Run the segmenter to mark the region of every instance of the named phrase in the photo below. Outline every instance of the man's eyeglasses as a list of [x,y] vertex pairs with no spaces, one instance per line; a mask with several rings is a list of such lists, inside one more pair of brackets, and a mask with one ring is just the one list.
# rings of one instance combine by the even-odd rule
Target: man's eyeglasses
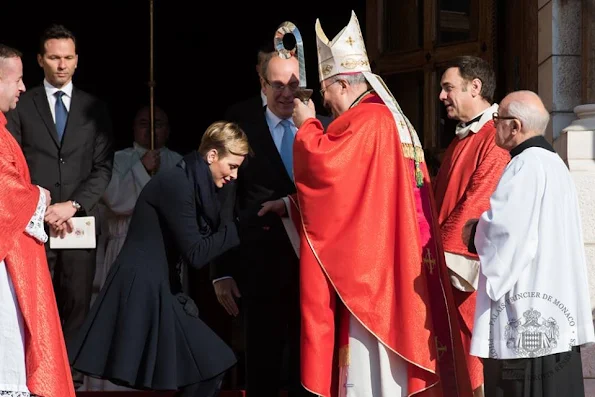
[[298,82],[294,82],[287,85],[277,82],[270,83],[267,79],[264,79],[265,83],[270,86],[273,90],[274,91],[278,93],[282,92],[287,88],[293,93],[297,91],[299,87],[299,83]]
[[324,98],[324,95],[327,89],[332,85],[342,80],[335,80],[335,81],[326,86],[326,88],[322,89],[319,91],[322,98],[323,96]]
[[498,112],[494,112],[492,115],[492,120],[493,118],[494,123],[498,123],[501,120],[517,120],[517,117],[507,116],[500,116]]

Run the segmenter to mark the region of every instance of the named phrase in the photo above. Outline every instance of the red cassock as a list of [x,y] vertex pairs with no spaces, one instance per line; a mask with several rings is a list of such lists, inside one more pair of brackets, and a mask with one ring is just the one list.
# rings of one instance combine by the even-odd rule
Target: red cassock
[[[439,223],[445,251],[478,260],[477,255],[470,253],[461,238],[461,232],[468,219],[476,219],[489,208],[489,199],[495,189],[504,169],[510,160],[510,154],[495,144],[495,124],[490,120],[476,133],[471,133],[463,139],[455,138],[446,151],[439,171],[434,184]],[[463,343],[473,389],[483,385],[483,366],[480,358],[469,355],[474,320],[476,293],[452,289],[458,309]]]
[[75,394],[59,317],[46,256],[44,245],[25,233],[26,226],[35,213],[40,193],[38,187],[31,183],[28,167],[20,147],[6,128],[6,118],[0,111],[0,187],[0,258],[4,259],[8,273],[12,281],[26,329],[25,342],[25,355],[27,375],[27,385],[31,393],[41,397],[74,397]]
[[346,313],[355,317],[380,341],[408,363],[408,395],[456,397],[472,395],[462,347],[454,302],[445,265],[429,178],[424,162],[420,164],[424,182],[422,187],[417,186],[415,176],[414,149],[412,145],[402,144],[393,116],[376,94],[367,95],[356,105],[332,122],[325,133],[320,122],[310,118],[299,128],[294,146],[294,168],[301,233],[300,264],[300,286],[302,318],[302,383],[308,390],[325,397],[336,396],[338,392],[337,382],[340,349],[345,343],[343,332],[337,332],[335,318]]

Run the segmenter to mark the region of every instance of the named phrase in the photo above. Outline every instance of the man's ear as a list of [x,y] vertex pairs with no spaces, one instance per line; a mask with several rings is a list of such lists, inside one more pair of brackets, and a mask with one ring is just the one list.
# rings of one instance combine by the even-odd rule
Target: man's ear
[[471,93],[474,97],[480,95],[483,84],[481,80],[477,78],[476,78],[472,80],[470,85],[471,89]]
[[520,121],[521,120],[515,119],[513,121],[513,125],[511,131],[511,132],[513,135],[521,132],[522,125]]

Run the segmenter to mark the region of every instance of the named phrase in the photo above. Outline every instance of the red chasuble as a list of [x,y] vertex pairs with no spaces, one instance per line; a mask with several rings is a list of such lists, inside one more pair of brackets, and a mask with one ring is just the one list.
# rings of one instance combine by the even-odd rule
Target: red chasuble
[[299,128],[294,146],[294,171],[301,222],[300,285],[302,320],[302,383],[308,390],[325,397],[336,396],[338,391],[337,378],[344,352],[339,349],[345,345],[344,329],[336,330],[336,324],[344,324],[344,314],[353,316],[382,343],[408,363],[408,395],[454,397],[471,395],[457,321],[454,303],[445,266],[429,179],[425,165],[421,164],[425,184],[419,189],[415,180],[414,149],[412,145],[402,145],[393,115],[375,94],[368,94],[362,101],[332,122],[325,135],[321,123],[315,119],[309,119]]
[[19,145],[6,128],[6,118],[0,111],[0,258],[4,259],[8,273],[13,284],[26,329],[25,342],[25,355],[27,375],[27,385],[31,393],[43,397],[74,397],[75,395],[59,317],[46,256],[44,245],[25,233],[26,226],[35,213],[40,193],[38,187],[31,184],[29,170]]
[[[496,129],[491,119],[476,133],[471,133],[462,140],[455,138],[446,151],[438,174],[434,183],[439,222],[445,251],[455,254],[477,259],[477,255],[470,253],[462,241],[461,234],[465,223],[470,219],[476,219],[489,208],[489,199],[495,189],[504,169],[510,160],[510,154],[494,144]],[[469,355],[475,310],[476,292],[464,292],[453,288],[454,294],[458,309],[464,348],[466,353],[472,386],[475,389],[483,383],[483,367],[480,358]]]

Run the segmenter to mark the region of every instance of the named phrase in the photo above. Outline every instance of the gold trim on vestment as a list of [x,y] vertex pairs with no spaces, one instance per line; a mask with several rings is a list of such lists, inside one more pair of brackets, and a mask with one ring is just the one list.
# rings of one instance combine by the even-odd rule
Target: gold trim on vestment
[[[298,204],[297,208],[299,209],[301,224],[304,235],[312,253],[319,264],[328,281],[332,286],[339,299],[352,316],[371,334],[390,351],[391,351],[404,361],[414,366],[422,369],[434,375],[439,375],[436,371],[413,362],[402,355],[391,347],[377,335],[368,328],[353,312],[342,297],[326,270],[313,245],[307,233],[301,209],[301,205],[299,202],[299,193],[298,196]],[[410,396],[421,393],[439,384],[440,382],[440,377],[438,376],[439,380],[416,393],[408,395]],[[324,397],[329,397],[331,396],[326,396],[318,395]],[[289,196],[292,201],[295,201]]]
[[421,163],[425,162],[424,152],[422,147],[416,146],[412,144],[408,143],[402,143],[402,150],[405,158],[415,160]]
[[338,361],[339,359],[339,367],[346,367],[350,365],[350,355],[349,344],[346,346],[340,347],[339,350],[339,356]]

